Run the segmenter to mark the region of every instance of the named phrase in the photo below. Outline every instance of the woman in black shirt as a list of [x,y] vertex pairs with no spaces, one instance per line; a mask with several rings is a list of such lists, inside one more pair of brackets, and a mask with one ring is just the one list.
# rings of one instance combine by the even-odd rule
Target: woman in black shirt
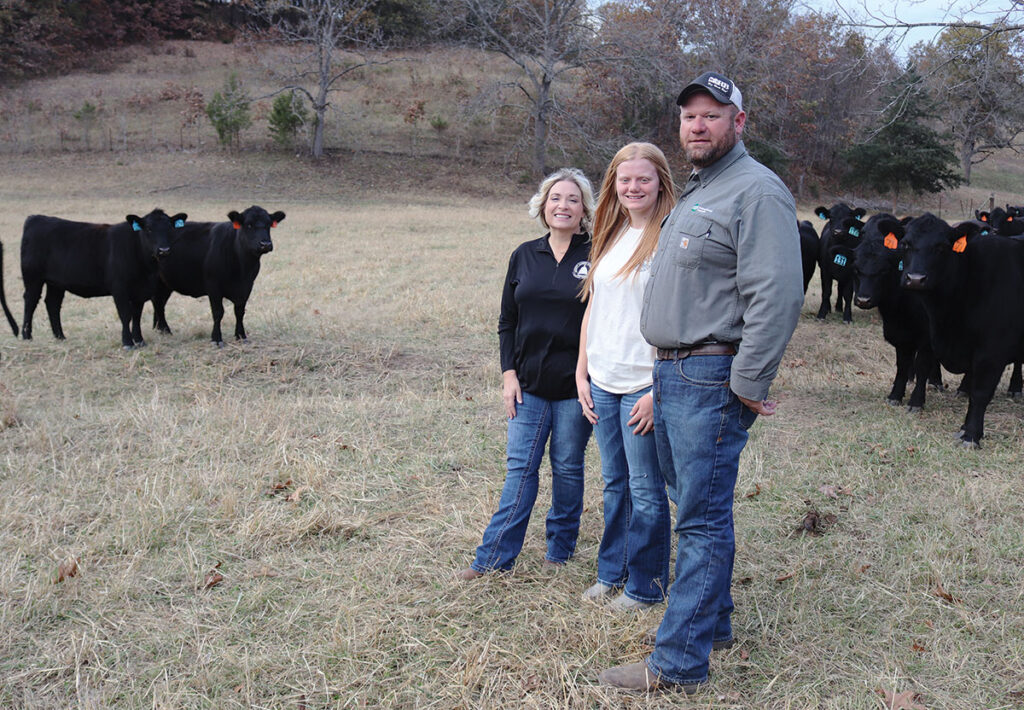
[[530,212],[550,232],[544,237],[521,244],[511,255],[502,297],[498,327],[503,383],[503,401],[508,419],[507,474],[498,508],[486,529],[472,565],[456,575],[462,580],[472,580],[488,572],[511,570],[521,549],[538,489],[540,465],[548,439],[552,476],[552,503],[546,519],[547,564],[564,564],[575,552],[584,487],[584,452],[592,429],[577,403],[575,370],[584,305],[579,299],[581,285],[589,270],[589,230],[594,208],[593,189],[581,171],[567,167],[547,176],[530,202]]

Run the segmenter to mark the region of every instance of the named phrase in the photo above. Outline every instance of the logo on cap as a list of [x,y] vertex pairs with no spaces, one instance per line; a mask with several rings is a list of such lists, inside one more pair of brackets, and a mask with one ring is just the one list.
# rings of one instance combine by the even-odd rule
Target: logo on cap
[[707,78],[708,87],[717,89],[727,96],[731,93],[732,89],[731,83],[723,80],[713,75],[712,75]]

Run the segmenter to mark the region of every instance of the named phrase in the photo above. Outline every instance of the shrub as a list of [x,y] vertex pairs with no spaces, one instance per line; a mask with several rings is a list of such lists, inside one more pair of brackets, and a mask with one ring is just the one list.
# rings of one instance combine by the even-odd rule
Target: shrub
[[275,142],[284,147],[289,147],[293,144],[298,130],[308,122],[309,114],[305,107],[301,96],[293,92],[279,94],[274,100],[268,121],[270,132]]
[[226,81],[222,92],[216,92],[206,106],[206,113],[217,133],[219,142],[223,145],[229,146],[233,143],[238,146],[240,132],[251,125],[251,120],[249,104],[249,97],[236,74],[232,73]]

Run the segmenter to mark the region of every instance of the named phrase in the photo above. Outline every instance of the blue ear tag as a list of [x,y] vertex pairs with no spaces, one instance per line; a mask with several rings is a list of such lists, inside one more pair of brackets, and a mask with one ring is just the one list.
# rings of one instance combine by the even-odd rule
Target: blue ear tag
[[138,222],[132,222],[132,227],[134,231],[139,232],[143,230]]
[[816,217],[817,215],[819,219],[825,220],[826,218],[826,216],[822,213],[818,212],[820,213],[816,213]]
[[853,236],[858,237],[860,236],[860,231],[857,227],[853,226],[851,226],[848,231],[849,234]]
[[847,262],[847,257],[841,254],[837,254],[834,258],[834,264],[841,266],[846,266]]
[[903,260],[900,260],[898,264],[898,271],[902,272],[904,268],[904,264]]
[[177,219],[174,224],[175,228],[181,228],[185,226],[185,221],[182,219]]

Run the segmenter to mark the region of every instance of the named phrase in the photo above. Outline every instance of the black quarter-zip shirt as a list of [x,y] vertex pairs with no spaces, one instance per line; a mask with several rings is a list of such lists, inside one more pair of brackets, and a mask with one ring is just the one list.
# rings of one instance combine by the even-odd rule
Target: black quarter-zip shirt
[[560,262],[556,261],[547,236],[522,243],[511,255],[501,301],[498,329],[501,364],[502,371],[515,369],[522,390],[546,399],[556,400],[576,398],[575,374],[581,326],[585,305],[579,298],[581,285],[589,270],[590,238],[588,234],[573,235],[568,249]]

